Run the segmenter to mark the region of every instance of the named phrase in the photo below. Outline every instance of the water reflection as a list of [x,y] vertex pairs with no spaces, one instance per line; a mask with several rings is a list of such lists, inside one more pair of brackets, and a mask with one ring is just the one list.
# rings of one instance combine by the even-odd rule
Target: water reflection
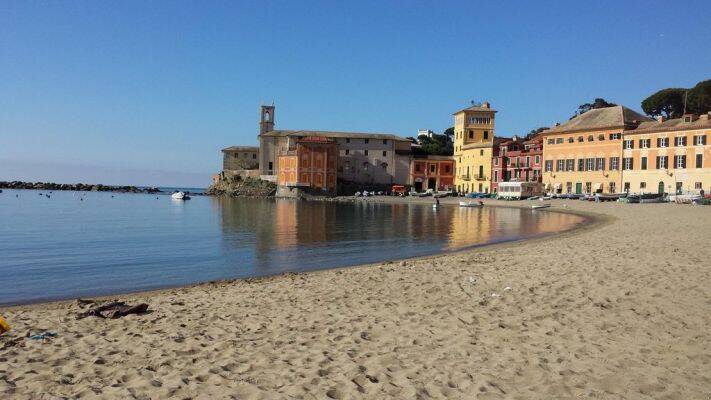
[[581,221],[579,217],[553,212],[536,212],[524,209],[501,207],[463,208],[447,205],[435,210],[427,205],[311,202],[280,199],[270,201],[242,199],[214,198],[220,213],[223,247],[226,253],[250,246],[253,250],[253,260],[257,275],[291,271],[299,271],[358,264],[434,253],[439,251],[460,249],[465,247],[525,238],[570,228]]

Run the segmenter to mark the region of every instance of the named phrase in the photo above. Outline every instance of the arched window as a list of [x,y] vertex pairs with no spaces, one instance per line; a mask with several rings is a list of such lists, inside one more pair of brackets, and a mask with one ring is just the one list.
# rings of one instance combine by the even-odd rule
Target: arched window
[[267,110],[267,112],[265,112],[265,121],[268,121],[266,122],[270,121],[270,114]]

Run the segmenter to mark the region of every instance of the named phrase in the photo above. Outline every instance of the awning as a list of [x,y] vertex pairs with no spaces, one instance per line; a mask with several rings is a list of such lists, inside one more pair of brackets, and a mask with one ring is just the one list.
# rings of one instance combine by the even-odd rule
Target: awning
[[595,186],[595,190],[602,190],[603,184],[601,183],[596,183]]

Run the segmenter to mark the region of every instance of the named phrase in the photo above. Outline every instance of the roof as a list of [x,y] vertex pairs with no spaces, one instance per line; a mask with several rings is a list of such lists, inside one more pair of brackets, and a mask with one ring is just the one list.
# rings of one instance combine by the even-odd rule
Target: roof
[[483,112],[491,112],[495,113],[498,111],[489,107],[477,106],[472,106],[465,108],[458,111],[452,114],[455,115],[464,112],[468,111]]
[[237,151],[241,151],[256,152],[260,151],[258,146],[231,146],[221,150],[222,152]]
[[652,119],[623,106],[614,106],[610,107],[593,109],[581,114],[562,124],[541,133],[544,135],[606,129],[623,128],[634,128],[641,122],[648,121],[652,121]]
[[667,131],[676,131],[702,129],[711,129],[711,122],[709,113],[698,117],[695,121],[689,122],[684,122],[684,118],[671,119],[661,122],[661,123],[655,120],[642,123],[636,129],[626,132],[631,134],[660,132]]
[[325,131],[295,130],[275,130],[259,135],[266,137],[306,136],[336,138],[352,138],[375,139],[383,139],[397,141],[404,141],[409,142],[409,140],[399,136],[391,134],[377,133],[349,132]]

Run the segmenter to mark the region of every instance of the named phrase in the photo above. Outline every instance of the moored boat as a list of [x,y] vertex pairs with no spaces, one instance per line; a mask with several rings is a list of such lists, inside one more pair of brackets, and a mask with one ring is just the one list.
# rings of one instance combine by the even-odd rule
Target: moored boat
[[191,197],[184,192],[180,191],[177,192],[173,193],[171,196],[172,199],[177,200],[189,200],[190,198]]
[[535,204],[530,207],[535,210],[539,209],[543,209],[548,208],[552,205],[549,204]]

